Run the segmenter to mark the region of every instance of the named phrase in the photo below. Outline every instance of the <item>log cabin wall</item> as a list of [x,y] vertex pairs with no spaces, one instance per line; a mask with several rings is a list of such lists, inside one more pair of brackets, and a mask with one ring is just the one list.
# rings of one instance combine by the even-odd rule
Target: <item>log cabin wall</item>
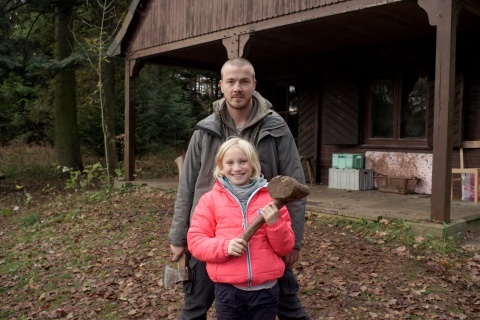
[[[319,151],[317,155],[317,182],[328,185],[328,170],[331,166],[332,153],[364,153],[368,151],[432,153],[431,144],[426,148],[396,147],[376,147],[363,145],[363,128],[366,120],[361,118],[365,111],[365,99],[362,95],[364,82],[360,74],[367,74],[369,69],[380,68],[387,68],[381,63],[375,63],[377,56],[373,55],[372,61],[365,60],[368,69],[360,69],[350,65],[347,72],[339,70],[326,71],[326,75],[323,79],[320,106]],[[454,134],[453,167],[459,166],[459,146],[461,140],[480,140],[480,64],[475,57],[480,51],[480,45],[460,43],[459,58],[459,65],[457,69],[456,88],[456,98],[454,112]],[[428,47],[415,51],[418,53],[402,51],[399,55],[415,57],[410,61],[405,61],[401,69],[413,64],[424,64],[428,67],[431,63],[418,52],[429,52]],[[480,166],[480,150],[469,149],[465,154],[465,166]],[[360,92],[359,103],[355,103],[355,96],[351,93],[355,91],[355,81],[350,80],[355,73],[359,76],[358,85]],[[455,183],[454,188],[455,197],[461,196],[460,183]],[[358,114],[358,131],[355,133],[355,119],[351,118]],[[433,113],[433,103],[428,107],[430,115],[427,119],[432,119]],[[336,141],[337,135],[342,130],[340,141]],[[340,120],[336,123],[331,120],[336,118]],[[433,88],[433,83],[431,83],[429,93]],[[344,123],[341,127],[337,124]],[[344,125],[349,123],[353,125]]]
[[[328,184],[328,170],[331,166],[333,153],[364,153],[368,151],[418,153],[432,153],[431,144],[433,113],[433,79],[430,83],[429,90],[428,119],[430,124],[427,129],[427,140],[423,146],[413,148],[409,145],[399,146],[366,146],[364,140],[365,88],[366,76],[375,70],[407,70],[413,66],[423,66],[427,69],[433,69],[434,43],[428,40],[421,44],[414,42],[397,43],[390,46],[358,48],[350,54],[344,53],[327,59],[318,60],[321,64],[342,65],[341,68],[334,69],[318,68],[318,73],[313,74],[307,73],[299,74],[298,69],[308,70],[317,69],[311,59],[309,68],[303,68],[302,61],[292,64],[286,61],[276,70],[280,70],[285,74],[297,74],[297,80],[291,80],[299,88],[299,120],[298,147],[300,155],[313,156],[313,166],[317,183]],[[458,148],[463,125],[462,114],[472,112],[469,108],[463,109],[465,104],[475,104],[475,102],[464,101],[463,95],[469,92],[469,97],[475,96],[475,77],[479,72],[472,68],[467,75],[460,67],[457,74],[456,89],[457,93],[454,116],[454,143],[457,147],[454,151],[454,163],[458,161]],[[275,109],[278,102],[275,93],[275,85],[268,89],[260,85],[256,88],[273,102]],[[473,118],[468,121],[464,130],[472,134],[471,128],[480,122],[473,110]],[[261,74],[260,84],[267,82],[268,75]],[[468,89],[464,83],[466,77],[471,79]],[[364,60],[359,63],[359,56]],[[381,56],[389,56],[388,59]]]
[[[299,155],[303,157],[311,157],[310,162],[312,166],[315,181],[310,181],[310,178],[306,161],[302,161],[305,176],[308,183],[316,181],[318,146],[318,138],[317,140],[319,125],[319,99],[318,95],[321,91],[318,86],[317,76],[313,75],[305,75],[301,77],[274,79],[266,79],[269,77],[261,75],[258,79],[256,90],[259,92],[271,102],[274,110],[280,114],[285,119],[291,130],[297,145]],[[292,85],[295,89],[296,97],[294,105],[296,105],[298,114],[296,118],[298,123],[293,125],[285,115],[289,106],[288,95],[285,90]]]
[[[480,63],[478,59],[472,58],[468,64],[469,66],[465,71],[464,103],[463,124],[463,140],[467,141],[480,140]],[[464,152],[464,165],[466,168],[471,167],[480,167],[480,149],[466,149]],[[452,167],[460,167],[459,149],[454,147],[452,162]],[[462,193],[460,182],[454,182],[454,197],[461,197]],[[480,52],[480,50],[474,50],[474,52]]]
[[[317,137],[319,133],[319,90],[318,83],[315,78],[307,77],[297,86],[299,94],[298,111],[299,116],[298,143],[298,149],[300,156],[308,157],[312,157],[310,161],[313,168],[313,175],[315,180],[318,181],[317,165],[318,161],[318,142]],[[304,160],[303,165],[305,176],[310,183],[311,183],[306,162]]]
[[[428,61],[434,54],[431,42],[425,40],[423,44],[406,42],[392,44],[388,46],[358,48],[350,56],[342,54],[337,57],[342,63],[335,61],[330,64],[342,66],[338,69],[325,69],[322,79],[319,108],[320,119],[318,160],[317,165],[317,182],[328,185],[328,172],[331,167],[333,153],[360,153],[365,154],[366,151],[405,152],[413,152],[409,146],[369,146],[365,144],[364,138],[366,99],[366,80],[371,73],[377,70],[401,70],[411,65],[429,65]],[[416,148],[415,153],[431,153],[431,149],[426,145],[422,148]]]
[[[466,73],[466,78],[465,99],[464,103],[466,108],[464,116],[464,140],[480,140],[480,67],[477,66],[475,69],[469,69]],[[480,157],[477,162],[473,161],[472,164],[477,164],[475,165],[480,166]]]
[[[462,46],[463,59],[459,60],[460,67],[465,76],[464,101],[464,107],[463,120],[464,124],[463,131],[463,140],[480,140],[480,58],[480,43],[477,41],[466,41],[466,45]],[[471,163],[480,166],[480,159],[478,161]],[[478,30],[477,35],[479,34],[480,30]]]

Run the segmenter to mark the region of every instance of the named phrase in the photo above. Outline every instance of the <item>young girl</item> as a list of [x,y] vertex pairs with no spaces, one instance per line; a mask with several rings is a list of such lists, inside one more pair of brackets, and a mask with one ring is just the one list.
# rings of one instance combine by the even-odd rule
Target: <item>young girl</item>
[[[285,265],[281,257],[290,253],[294,245],[294,235],[289,214],[285,207],[277,209],[267,189],[267,182],[260,173],[260,162],[254,146],[248,141],[236,136],[223,143],[219,149],[215,159],[216,167],[214,174],[217,180],[212,190],[204,195],[196,206],[187,236],[188,248],[191,254],[199,260],[206,262],[208,275],[215,284],[216,313],[218,319],[275,319],[279,301],[279,289],[276,281],[284,274]],[[244,230],[259,214],[262,214],[266,222],[247,244],[240,236]]]

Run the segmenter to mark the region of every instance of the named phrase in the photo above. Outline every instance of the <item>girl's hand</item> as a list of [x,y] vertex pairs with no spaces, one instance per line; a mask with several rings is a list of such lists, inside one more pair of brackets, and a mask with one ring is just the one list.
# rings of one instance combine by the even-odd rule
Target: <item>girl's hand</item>
[[240,238],[231,239],[228,245],[228,254],[231,256],[239,257],[240,256],[245,252],[247,244],[246,241]]
[[261,211],[261,213],[264,218],[267,225],[270,225],[275,223],[279,220],[280,216],[279,210],[278,209],[274,203],[275,202],[269,202]]

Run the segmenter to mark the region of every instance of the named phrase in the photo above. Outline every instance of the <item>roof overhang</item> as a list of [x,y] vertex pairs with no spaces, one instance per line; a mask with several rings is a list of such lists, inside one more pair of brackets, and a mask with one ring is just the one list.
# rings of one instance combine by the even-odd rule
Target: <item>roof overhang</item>
[[[122,51],[127,47],[123,42],[128,42],[132,36],[140,18],[140,13],[136,13],[141,5],[141,0],[134,0],[131,5],[123,26],[109,49],[110,55],[118,55],[147,62],[211,70],[217,70],[227,58],[227,52],[222,40],[248,34],[249,38],[244,56],[257,65],[272,65],[280,61],[317,60],[322,57],[337,56],[341,53],[359,51],[366,47],[386,46],[415,41],[424,42],[426,38],[435,41],[436,27],[429,25],[427,13],[415,1],[395,0],[361,0],[339,2],[328,7],[321,7],[229,29],[218,31],[133,52]],[[459,32],[478,31],[480,27],[479,4],[472,0],[463,0],[463,6],[460,15],[458,27]]]

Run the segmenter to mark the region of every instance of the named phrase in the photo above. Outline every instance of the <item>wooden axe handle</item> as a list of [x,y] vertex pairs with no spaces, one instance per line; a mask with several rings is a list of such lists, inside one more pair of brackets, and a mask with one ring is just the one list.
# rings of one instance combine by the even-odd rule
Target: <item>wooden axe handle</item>
[[[264,217],[260,214],[245,230],[240,237],[241,238],[245,240],[247,242],[252,238],[255,233],[265,222],[265,221]],[[283,206],[281,202],[274,199],[274,202],[276,206],[277,206],[279,210]]]

